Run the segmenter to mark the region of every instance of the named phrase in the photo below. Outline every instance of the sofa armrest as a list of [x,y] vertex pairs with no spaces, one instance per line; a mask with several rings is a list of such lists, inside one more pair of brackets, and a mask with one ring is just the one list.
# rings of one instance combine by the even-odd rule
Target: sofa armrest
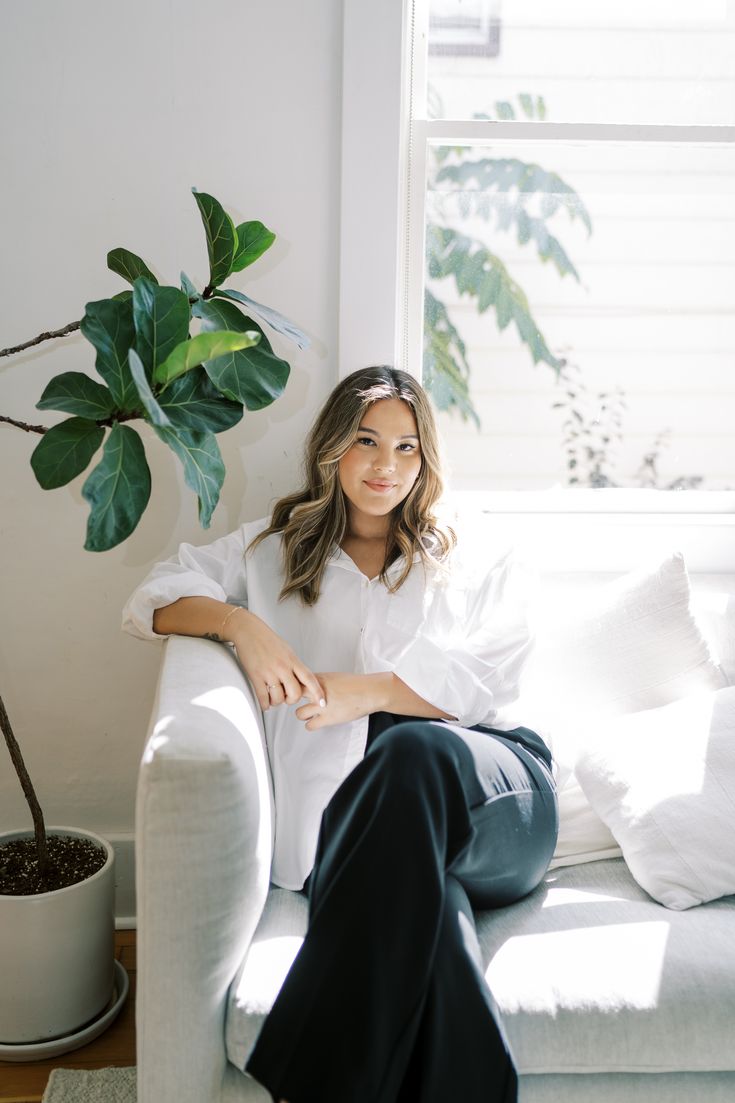
[[201,639],[173,637],[166,642],[151,723],[139,775],[136,812],[136,883],[138,908],[137,1025],[138,1103],[194,1103],[219,1099],[226,1066],[224,1021],[228,988],[242,960],[263,909],[268,890],[272,847],[273,803],[260,708],[230,647]]

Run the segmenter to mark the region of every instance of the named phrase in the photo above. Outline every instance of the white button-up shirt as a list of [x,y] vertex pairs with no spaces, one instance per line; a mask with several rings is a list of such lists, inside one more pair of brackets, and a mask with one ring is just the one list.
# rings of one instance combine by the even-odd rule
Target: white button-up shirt
[[[392,594],[379,579],[368,579],[340,548],[336,548],[326,566],[317,604],[307,607],[295,596],[279,601],[283,580],[280,536],[270,536],[246,555],[248,544],[269,523],[263,520],[242,525],[238,530],[201,548],[182,543],[176,556],[156,566],[127,602],[123,615],[123,628],[142,639],[160,639],[152,627],[153,611],[186,596],[206,596],[247,607],[283,638],[313,672],[394,673],[413,691],[466,727],[482,722],[507,729],[518,723],[499,715],[517,696],[518,675],[530,645],[525,611],[525,587],[509,553],[488,567],[486,560],[471,568],[458,547],[451,555],[448,569],[425,567],[418,556],[405,583]],[[297,706],[284,704],[266,710],[264,721],[274,789],[276,820],[272,881],[285,888],[300,889],[313,865],[321,814],[341,782],[364,755],[369,717],[309,732],[295,714]],[[390,579],[400,570],[401,560],[388,569]],[[473,548],[473,558],[481,559],[482,548]]]

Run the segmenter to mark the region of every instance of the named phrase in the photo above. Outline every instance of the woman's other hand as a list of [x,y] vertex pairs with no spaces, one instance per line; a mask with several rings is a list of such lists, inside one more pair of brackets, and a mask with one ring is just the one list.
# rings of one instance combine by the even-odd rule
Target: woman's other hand
[[303,663],[289,645],[260,618],[246,609],[238,609],[235,615],[230,618],[227,625],[227,637],[235,646],[239,661],[251,681],[261,707],[265,711],[271,707],[284,704],[295,704],[306,696],[309,701],[309,706],[318,709],[324,701],[325,693],[314,673]]
[[306,729],[310,731],[334,725],[350,722],[377,710],[382,707],[378,697],[385,680],[381,675],[369,675],[335,672],[317,674],[316,677],[324,689],[324,704],[314,703],[305,704],[296,710],[296,716],[305,723]]

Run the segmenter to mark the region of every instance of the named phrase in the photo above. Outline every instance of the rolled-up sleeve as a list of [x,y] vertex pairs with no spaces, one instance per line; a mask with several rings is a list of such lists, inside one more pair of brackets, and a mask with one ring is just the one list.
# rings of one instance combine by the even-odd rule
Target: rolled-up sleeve
[[394,666],[394,673],[422,698],[453,717],[463,726],[493,722],[500,711],[518,698],[520,673],[532,646],[532,640],[528,617],[529,581],[528,571],[509,554],[467,588],[464,618],[449,614],[440,601],[428,616],[422,631],[407,643]]
[[153,631],[152,621],[155,610],[173,603],[182,597],[203,596],[247,606],[247,583],[244,532],[242,528],[207,545],[199,547],[184,543],[173,558],[156,565],[129,598],[123,610],[122,629],[141,639],[161,639],[166,637]]

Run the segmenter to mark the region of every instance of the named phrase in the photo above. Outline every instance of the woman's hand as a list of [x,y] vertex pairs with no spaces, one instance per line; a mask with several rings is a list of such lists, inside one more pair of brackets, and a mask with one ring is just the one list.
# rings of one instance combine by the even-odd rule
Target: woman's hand
[[269,707],[284,704],[294,704],[306,696],[310,703],[307,707],[317,710],[324,704],[325,692],[313,672],[303,664],[291,647],[262,620],[246,609],[238,609],[227,623],[227,636],[235,646],[240,663],[251,681],[261,707],[265,712]]
[[383,711],[401,715],[450,720],[457,719],[419,696],[393,673],[356,674],[331,672],[315,675],[324,690],[324,700],[318,703],[311,702],[296,709],[296,715],[310,731],[355,720],[378,711]]
[[334,672],[315,675],[324,689],[324,702],[309,703],[302,706],[296,710],[296,716],[304,722],[307,730],[311,731],[334,725],[350,722],[378,710],[382,707],[382,693],[385,683],[384,675],[370,675]]

